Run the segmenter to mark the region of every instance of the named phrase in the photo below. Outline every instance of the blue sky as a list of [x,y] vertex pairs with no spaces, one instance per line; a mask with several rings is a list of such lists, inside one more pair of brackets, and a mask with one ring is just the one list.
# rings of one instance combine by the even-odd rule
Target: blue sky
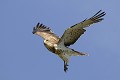
[[[96,1],[98,0],[82,0],[84,1],[78,0],[24,0],[0,0],[0,56],[0,80],[120,80],[120,26],[119,13],[120,15],[119,5],[120,1],[118,0],[110,0],[109,2],[104,0]],[[44,24],[52,29],[56,34],[60,36],[63,34],[64,30],[73,25],[81,21],[94,15],[98,10],[102,10],[106,12],[107,14],[108,15],[104,16],[104,21],[101,22],[93,25],[85,29],[87,30],[75,44],[71,46],[70,47],[78,51],[89,53],[90,56],[86,57],[71,57],[69,65],[69,71],[66,73],[64,73],[63,68],[63,61],[57,56],[50,52],[44,47],[43,43],[43,39],[37,36],[32,34],[32,30],[35,25],[39,22]]]

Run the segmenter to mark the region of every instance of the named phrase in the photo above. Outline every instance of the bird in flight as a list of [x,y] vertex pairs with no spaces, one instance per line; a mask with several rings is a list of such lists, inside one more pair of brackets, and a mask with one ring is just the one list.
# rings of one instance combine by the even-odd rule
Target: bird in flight
[[34,27],[33,26],[33,31],[32,33],[37,35],[43,38],[44,40],[44,44],[47,49],[53,53],[59,56],[64,62],[64,71],[66,72],[68,69],[67,65],[68,67],[69,58],[72,56],[88,56],[88,54],[82,52],[76,51],[73,49],[69,48],[69,46],[74,44],[82,34],[84,34],[85,31],[87,31],[83,28],[89,27],[91,24],[99,22],[103,20],[102,16],[103,17],[106,13],[104,11],[103,13],[101,9],[100,11],[98,11],[95,15],[88,19],[83,20],[83,21],[76,24],[72,26],[65,30],[64,34],[60,37],[53,33],[53,31],[48,27],[44,25],[39,23]]

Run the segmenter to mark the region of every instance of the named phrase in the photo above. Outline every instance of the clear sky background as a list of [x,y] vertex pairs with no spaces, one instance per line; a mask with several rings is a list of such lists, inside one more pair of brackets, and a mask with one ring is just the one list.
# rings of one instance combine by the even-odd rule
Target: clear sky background
[[[120,1],[118,0],[82,0],[0,0],[0,80],[120,80],[120,19]],[[97,12],[100,10],[102,10],[107,13],[102,22],[93,25],[88,28],[85,29],[87,30],[85,33],[74,45],[70,46],[72,48],[78,51],[89,53],[90,56],[86,57],[71,57],[70,60],[69,66],[69,70],[66,74],[63,70],[63,61],[57,56],[50,52],[44,47],[43,43],[43,39],[37,36],[32,34],[32,30],[35,25],[39,22],[45,24],[45,25],[50,27],[56,34],[60,36],[63,34],[64,30],[73,25],[84,20],[84,19],[88,18],[92,16]]]

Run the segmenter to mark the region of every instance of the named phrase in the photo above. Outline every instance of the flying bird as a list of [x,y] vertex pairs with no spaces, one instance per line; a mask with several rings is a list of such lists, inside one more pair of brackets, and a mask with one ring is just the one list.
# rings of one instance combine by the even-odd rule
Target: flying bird
[[68,69],[67,65],[68,67],[69,58],[72,56],[88,56],[88,54],[86,53],[81,52],[77,51],[76,51],[73,49],[69,48],[69,46],[74,44],[86,30],[83,28],[89,27],[91,24],[96,23],[97,23],[103,20],[102,16],[103,17],[106,13],[104,11],[103,13],[101,9],[100,11],[98,11],[95,15],[88,19],[83,20],[83,21],[76,24],[70,27],[66,30],[65,30],[64,34],[60,37],[55,34],[54,33],[50,28],[44,25],[39,23],[34,27],[33,26],[33,31],[32,33],[37,35],[43,38],[44,40],[44,44],[47,49],[53,53],[59,56],[64,62],[64,71],[66,72]]

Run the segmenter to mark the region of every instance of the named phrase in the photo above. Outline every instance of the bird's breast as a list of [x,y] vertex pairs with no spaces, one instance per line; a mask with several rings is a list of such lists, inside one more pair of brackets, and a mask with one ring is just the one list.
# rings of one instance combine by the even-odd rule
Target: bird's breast
[[54,53],[55,53],[55,49],[53,45],[54,45],[54,44],[47,42],[49,43],[44,43],[45,47],[50,51]]

